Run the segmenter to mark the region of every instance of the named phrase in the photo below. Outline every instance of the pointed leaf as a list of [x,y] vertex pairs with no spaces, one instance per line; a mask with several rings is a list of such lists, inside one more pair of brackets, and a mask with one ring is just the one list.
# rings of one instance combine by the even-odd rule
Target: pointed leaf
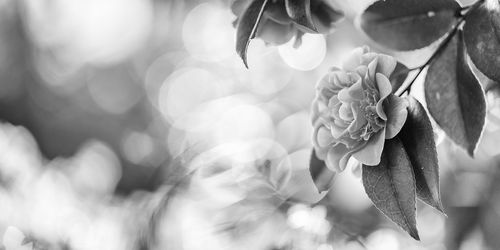
[[253,0],[248,6],[239,19],[237,28],[236,37],[236,50],[242,59],[246,67],[248,68],[247,59],[247,51],[250,40],[254,38],[261,18],[265,9],[268,0]]
[[317,32],[311,16],[311,11],[310,0],[285,0],[286,10],[289,17],[297,24],[313,32]]
[[414,175],[410,161],[399,138],[397,137],[386,141],[380,164],[376,166],[369,166],[363,165],[362,174],[362,179],[365,190],[368,196],[379,210],[390,219],[417,240],[420,240],[416,226],[416,187]]
[[456,1],[452,0],[386,0],[384,1],[378,1],[369,6],[360,17],[360,25],[364,32],[371,38],[378,43],[389,48],[399,50],[415,50],[429,45],[447,33],[453,25],[455,21],[455,13],[461,8]]
[[500,82],[500,72],[498,69],[498,65],[500,65],[500,10],[495,8],[491,9],[487,9],[485,4],[471,11],[471,12],[467,17],[464,27],[464,34],[466,47],[470,57],[476,67],[492,80]]
[[313,150],[311,154],[309,170],[312,178],[319,192],[327,191],[333,184],[333,180],[336,174],[336,172],[334,172],[327,168],[327,167],[324,161],[319,159],[316,155],[316,153],[314,149]]
[[402,130],[398,136],[402,142],[411,162],[415,176],[417,197],[426,203],[440,211],[443,212],[443,207],[441,201],[439,187],[439,176],[438,161],[432,125],[427,113],[422,105],[414,98],[410,96],[408,98],[409,103],[407,120]]
[[463,34],[460,30],[457,35],[452,39],[447,47],[436,59],[430,66],[425,81],[425,95],[428,108],[430,113],[438,124],[454,142],[465,149],[472,157],[484,126],[486,115],[486,104],[484,94],[480,84],[474,75],[466,60],[467,57],[463,40]]
[[398,62],[393,72],[389,78],[390,81],[392,86],[392,91],[393,93],[397,91],[405,81],[410,71],[405,65],[399,62]]

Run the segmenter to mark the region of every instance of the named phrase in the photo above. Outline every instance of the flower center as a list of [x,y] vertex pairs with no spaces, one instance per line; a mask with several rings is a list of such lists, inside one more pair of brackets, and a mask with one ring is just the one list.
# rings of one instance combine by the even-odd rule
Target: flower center
[[384,121],[378,116],[376,109],[377,102],[379,98],[379,93],[375,90],[370,88],[365,90],[365,97],[360,103],[360,107],[363,112],[365,118],[367,122],[361,129],[360,137],[364,140],[368,140],[371,136],[373,134],[377,132],[384,127]]

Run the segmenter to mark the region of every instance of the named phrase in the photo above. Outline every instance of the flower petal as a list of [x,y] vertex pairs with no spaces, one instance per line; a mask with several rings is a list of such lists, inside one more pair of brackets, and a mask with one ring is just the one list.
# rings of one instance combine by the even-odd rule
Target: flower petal
[[335,139],[338,139],[345,135],[348,132],[346,128],[345,127],[347,126],[342,126],[336,123],[331,126],[330,133]]
[[384,111],[383,106],[383,102],[387,96],[389,96],[392,90],[392,87],[388,78],[380,73],[376,73],[376,81],[380,96],[380,98],[377,104],[376,109],[377,113],[382,120],[387,120],[387,117]]
[[368,71],[368,67],[364,65],[359,65],[361,66],[357,67],[355,72],[359,74],[357,75],[364,76],[366,75]]
[[318,100],[316,99],[314,99],[312,103],[311,112],[311,118],[312,124],[315,124],[316,121],[319,117],[320,113]]
[[363,127],[367,122],[365,115],[361,112],[359,105],[352,103],[351,105],[353,113],[354,119],[354,120],[348,128],[349,133],[353,133],[357,131]]
[[326,147],[330,145],[333,141],[334,139],[331,134],[329,129],[324,126],[325,125],[320,125],[314,132],[314,136],[313,141],[315,146],[320,147]]
[[393,72],[396,67],[397,63],[396,59],[391,56],[382,54],[378,54],[378,59],[377,72],[382,74],[386,76],[390,76]]
[[347,121],[351,121],[353,118],[352,110],[350,104],[348,103],[343,103],[340,108],[339,111],[339,116],[342,120]]
[[408,102],[406,99],[398,97],[394,95],[390,95],[384,102],[384,110],[387,115],[386,132],[385,138],[390,139],[397,135],[400,131],[404,124],[407,118],[408,110],[407,112]]
[[349,88],[345,88],[340,91],[339,90],[338,96],[339,100],[345,102],[350,102],[357,101],[361,100],[365,98],[365,95],[362,86],[362,81],[360,77],[359,78],[353,85],[352,84]]
[[380,99],[385,99],[391,93],[392,89],[392,87],[389,79],[384,75],[380,73],[376,73],[376,81],[378,90],[380,95]]
[[378,58],[379,54],[374,52],[368,52],[363,55],[362,54],[361,60],[361,64],[367,66],[374,60]]
[[365,98],[365,94],[362,87],[362,79],[359,75],[358,78],[354,84],[350,87],[349,88],[349,92],[350,96],[352,96],[354,100],[361,100]]
[[365,146],[358,151],[353,153],[353,157],[363,164],[372,166],[380,163],[381,156],[384,145],[385,139],[385,128],[372,135],[368,141]]
[[362,56],[369,51],[369,48],[367,46],[363,46],[363,47],[356,48],[356,49],[352,51],[350,55],[344,62],[342,66],[343,69],[347,71],[355,71],[358,66],[360,65]]
[[374,81],[375,79],[376,70],[378,62],[378,59],[376,58],[368,64],[368,71],[367,73],[370,80]]
[[343,144],[339,144],[336,146],[331,148],[328,152],[326,158],[326,163],[327,167],[331,170],[339,173],[343,171],[346,167],[348,161],[351,156],[351,153],[350,153],[348,148]]

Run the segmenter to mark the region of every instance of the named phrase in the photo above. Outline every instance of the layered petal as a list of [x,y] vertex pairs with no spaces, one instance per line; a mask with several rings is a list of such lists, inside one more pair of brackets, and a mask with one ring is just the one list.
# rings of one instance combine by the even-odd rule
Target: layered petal
[[347,164],[348,161],[351,155],[349,149],[343,144],[339,144],[334,147],[333,147],[328,151],[326,159],[326,164],[329,169],[336,172],[341,172],[346,168]]
[[340,172],[344,170],[351,156],[363,164],[373,166],[379,164],[386,138],[392,138],[397,135],[406,121],[408,104],[406,100],[392,94],[392,87],[389,77],[395,69],[397,61],[390,56],[370,52],[366,46],[353,51],[350,57],[343,63],[343,69],[335,69],[328,73],[328,77],[324,77],[317,87],[317,96],[313,104],[318,107],[313,109],[313,116],[325,126],[315,128],[315,146],[331,170]]
[[326,147],[333,143],[334,139],[331,134],[329,129],[323,125],[320,125],[318,129],[315,130],[314,143],[316,146],[321,147]]
[[381,156],[385,139],[385,128],[375,134],[371,136],[367,143],[359,150],[353,153],[353,157],[363,164],[372,166],[376,165],[380,163]]
[[378,58],[377,73],[380,73],[388,77],[392,74],[396,67],[397,63],[397,61],[391,56],[380,54],[379,53]]
[[384,109],[387,115],[386,132],[385,139],[390,139],[394,137],[399,133],[403,126],[407,118],[408,113],[407,109],[408,105],[408,101],[406,99],[398,97],[394,95],[390,95],[384,102]]
[[380,98],[377,104],[376,109],[377,113],[383,120],[387,120],[387,117],[383,109],[383,102],[387,96],[389,96],[392,90],[392,87],[388,78],[384,75],[380,73],[376,73],[376,81],[379,93]]
[[360,65],[362,58],[363,54],[367,53],[369,51],[368,47],[364,46],[356,49],[352,51],[350,55],[344,62],[342,66],[343,69],[347,71],[356,71],[356,68]]

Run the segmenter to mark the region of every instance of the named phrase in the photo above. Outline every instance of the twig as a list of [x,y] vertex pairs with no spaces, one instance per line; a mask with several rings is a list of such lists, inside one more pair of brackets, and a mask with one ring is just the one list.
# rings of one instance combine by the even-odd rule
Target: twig
[[476,9],[485,0],[478,0],[472,5],[461,9],[466,11],[464,14],[460,15],[460,17],[443,41],[441,42],[436,50],[426,62],[421,66],[417,68],[418,72],[417,73],[410,82],[401,86],[395,93],[396,96],[400,96],[404,93],[408,91],[426,67],[430,65],[444,50],[465,20],[469,13]]

